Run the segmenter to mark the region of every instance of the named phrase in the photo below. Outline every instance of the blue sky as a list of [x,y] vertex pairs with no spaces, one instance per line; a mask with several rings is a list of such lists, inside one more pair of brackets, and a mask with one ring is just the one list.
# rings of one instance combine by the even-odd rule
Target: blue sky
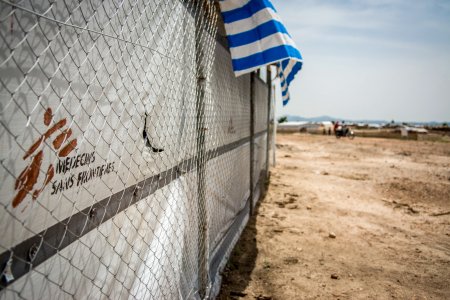
[[369,0],[363,1],[341,0],[285,0],[273,2],[291,35],[302,53],[304,60],[303,70],[297,75],[290,88],[291,101],[284,109],[278,100],[277,115],[294,114],[310,117],[322,115],[328,115],[349,119],[379,119],[405,121],[450,121],[450,1],[438,0]]

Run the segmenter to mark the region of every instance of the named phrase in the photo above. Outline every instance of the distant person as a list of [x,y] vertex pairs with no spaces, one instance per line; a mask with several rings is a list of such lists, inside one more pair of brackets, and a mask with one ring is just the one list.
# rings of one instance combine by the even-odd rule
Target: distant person
[[342,130],[343,136],[346,136],[349,130],[349,129],[346,125],[344,120],[342,120],[342,125],[340,130]]
[[334,122],[334,128],[333,129],[335,134],[338,130],[339,126],[340,126],[339,121],[335,121],[337,122]]
[[328,135],[331,135],[331,127],[328,127]]

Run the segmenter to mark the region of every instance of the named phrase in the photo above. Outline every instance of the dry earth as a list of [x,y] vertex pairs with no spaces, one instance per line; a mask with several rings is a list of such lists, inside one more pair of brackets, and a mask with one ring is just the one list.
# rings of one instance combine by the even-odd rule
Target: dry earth
[[225,270],[220,299],[450,299],[450,143],[425,142],[362,138],[337,140],[333,137],[292,134],[277,137],[277,166],[271,170],[271,177],[267,195],[261,202],[239,241]]

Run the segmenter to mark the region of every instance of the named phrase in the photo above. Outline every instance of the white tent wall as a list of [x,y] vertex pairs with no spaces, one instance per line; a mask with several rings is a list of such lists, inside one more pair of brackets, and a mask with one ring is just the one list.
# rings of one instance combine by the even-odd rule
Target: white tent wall
[[[69,216],[76,210],[80,211],[97,201],[122,190],[124,186],[129,186],[177,165],[188,155],[193,155],[195,150],[195,126],[180,127],[181,113],[195,115],[195,84],[188,84],[195,81],[195,75],[183,73],[183,66],[174,65],[167,69],[162,56],[149,51],[139,54],[139,46],[122,53],[122,59],[116,63],[112,53],[105,57],[95,56],[101,52],[106,53],[115,46],[102,43],[100,36],[96,41],[96,45],[83,65],[77,67],[77,58],[85,53],[82,49],[90,44],[82,40],[90,32],[82,32],[79,40],[67,55],[75,58],[64,61],[52,80],[43,73],[49,65],[45,61],[42,67],[27,75],[11,76],[9,70],[26,70],[33,65],[25,58],[22,64],[9,60],[10,66],[2,66],[2,78],[7,79],[7,87],[2,89],[1,98],[13,101],[2,107],[2,121],[9,131],[1,136],[1,159],[9,165],[8,172],[2,172],[3,185],[0,193],[2,204],[15,217],[11,220],[19,223],[0,227],[12,235],[2,240],[3,246],[7,248]],[[22,158],[29,145],[38,140],[46,128],[42,121],[46,108],[52,108],[54,121],[65,120],[77,139],[76,155],[96,153],[91,159],[94,165],[113,163],[114,171],[96,181],[90,181],[52,194],[52,189],[43,190],[38,206],[33,201],[20,207],[24,210],[17,213],[11,206],[11,188],[16,183],[13,174],[19,174],[28,164]],[[176,34],[166,30],[166,43],[178,36],[190,38],[190,42],[167,45],[165,52],[175,53],[182,58],[187,46],[193,51],[193,35],[180,31]],[[156,154],[146,147],[142,134],[144,127],[146,110],[152,119],[148,125],[152,127],[149,141],[166,150]],[[50,143],[44,146],[43,165],[57,164],[59,160]],[[25,46],[17,49],[15,56],[29,58],[31,49]],[[34,230],[17,233],[7,229],[12,227],[21,228],[23,221]],[[183,6],[179,4],[179,19],[186,19]],[[61,33],[61,39],[70,39],[75,32]],[[43,31],[49,31],[53,28],[52,24],[42,23]],[[71,170],[60,172],[55,168],[63,181]],[[185,59],[187,65],[195,63],[192,57]],[[165,12],[175,20],[176,11]],[[78,168],[77,172],[89,169],[87,164]],[[149,64],[144,67],[133,67],[144,62]],[[97,71],[93,71],[93,65],[90,61],[97,63]],[[106,78],[110,80],[102,86],[100,81]],[[151,84],[161,79],[166,84]],[[136,77],[140,71],[145,72],[145,76]],[[183,139],[177,139],[183,129]],[[7,91],[15,91],[12,98]],[[182,106],[181,101],[192,104]],[[195,25],[191,19],[191,29]],[[111,66],[111,76],[107,70]],[[10,137],[18,137],[14,142]],[[48,70],[48,74],[52,74],[53,70]],[[153,69],[159,70],[154,75]],[[84,82],[92,82],[89,86]],[[3,48],[2,53],[8,52]]]
[[[237,214],[244,208],[249,195],[249,165],[248,161],[249,155],[249,143],[238,148],[208,162],[207,169],[207,193],[209,197],[208,206],[209,234],[209,246],[212,251],[218,246],[233,222]],[[221,169],[225,172],[218,173],[216,169]],[[233,163],[232,167],[229,165],[231,160]]]
[[252,174],[253,178],[253,205],[256,206],[257,202],[261,195],[261,191],[265,188],[266,167],[266,159],[268,154],[267,149],[268,123],[268,104],[269,90],[266,83],[258,77],[255,77],[254,85],[255,83],[254,92],[255,90],[254,106],[254,129],[255,133],[254,140],[253,163],[253,170]]
[[[231,60],[230,53],[220,44],[216,46],[211,81],[211,92],[213,96],[210,104],[207,108],[211,117],[207,123],[207,129],[212,132],[206,142],[208,150],[233,143],[250,136],[250,100],[250,75],[245,75],[236,79],[229,65]],[[209,233],[209,246],[211,250],[215,248],[236,215],[244,207],[249,195],[249,180],[248,175],[250,171],[249,154],[249,141],[236,149],[209,161],[207,167],[207,193],[210,197],[207,203],[208,207]]]
[[250,95],[250,75],[243,75],[236,78],[231,68],[231,56],[227,49],[222,45],[217,43],[214,54],[214,59],[211,72],[211,76],[210,89],[211,99],[206,108],[207,116],[206,126],[208,131],[208,138],[205,145],[208,150],[231,143],[250,136],[250,103],[249,99]]
[[[145,1],[141,0],[119,1],[22,1],[0,2],[0,229],[0,299],[61,299],[78,298],[195,299],[215,296],[220,286],[220,274],[249,217],[251,203],[255,205],[260,193],[267,154],[268,85],[252,75],[234,76],[229,52],[217,30],[223,25],[215,6],[209,1]],[[253,176],[254,200],[250,199],[250,176]],[[205,271],[208,276],[206,284],[201,278]],[[250,124],[254,118],[254,133]],[[254,103],[254,117],[250,104]]]
[[194,201],[184,191],[187,179],[180,178],[123,212],[118,214],[110,221],[104,223],[75,242],[33,270],[29,276],[25,276],[14,282],[14,289],[7,289],[1,296],[7,298],[16,296],[17,289],[21,290],[21,298],[33,299],[108,298],[125,299],[131,297],[141,299],[174,299],[179,298],[183,282],[188,282],[192,293],[196,284],[189,279],[195,278],[195,265],[182,272],[182,262],[179,258],[184,256],[196,261],[197,251],[189,241],[195,240],[195,231],[190,231],[189,228],[196,228],[195,219],[190,218],[195,210],[187,206]]

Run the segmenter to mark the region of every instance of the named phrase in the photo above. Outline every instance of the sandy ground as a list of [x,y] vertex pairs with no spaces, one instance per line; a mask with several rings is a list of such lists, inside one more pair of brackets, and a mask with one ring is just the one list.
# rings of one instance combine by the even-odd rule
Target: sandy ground
[[271,178],[267,195],[261,202],[238,243],[225,270],[220,299],[450,299],[450,143],[439,143],[366,138],[358,138],[351,140],[316,135],[286,134],[277,137],[277,166],[271,169]]

